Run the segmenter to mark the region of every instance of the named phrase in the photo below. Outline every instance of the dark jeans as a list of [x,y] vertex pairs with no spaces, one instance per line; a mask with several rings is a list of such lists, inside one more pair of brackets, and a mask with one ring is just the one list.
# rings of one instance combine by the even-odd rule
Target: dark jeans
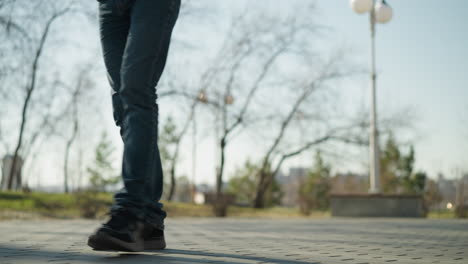
[[162,209],[162,205],[159,201],[162,195],[163,181],[162,168],[158,146],[158,111],[156,87],[164,69],[168,52],[172,31],[178,16],[180,5],[180,0],[99,0],[99,13],[101,41],[105,64],[112,91],[113,114],[116,125],[120,127],[120,132],[124,145],[122,172],[124,188],[114,195],[115,204],[110,210],[119,210],[123,208],[131,212],[140,219],[158,228],[163,228],[166,214]]

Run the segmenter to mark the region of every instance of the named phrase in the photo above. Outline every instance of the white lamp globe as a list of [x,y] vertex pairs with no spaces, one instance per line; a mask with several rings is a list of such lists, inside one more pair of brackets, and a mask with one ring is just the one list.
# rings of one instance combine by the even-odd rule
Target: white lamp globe
[[351,0],[350,3],[351,7],[356,13],[360,14],[368,12],[372,10],[373,4],[373,0]]
[[388,22],[392,19],[393,15],[393,11],[391,7],[384,1],[380,2],[375,5],[375,16],[376,22],[381,23],[383,24]]

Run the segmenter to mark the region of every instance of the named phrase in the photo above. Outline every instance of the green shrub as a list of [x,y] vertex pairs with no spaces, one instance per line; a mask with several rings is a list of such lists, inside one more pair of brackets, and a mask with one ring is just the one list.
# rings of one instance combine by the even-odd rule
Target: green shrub
[[80,216],[84,218],[93,219],[97,217],[99,213],[105,211],[112,203],[103,199],[99,197],[99,193],[92,191],[84,191],[75,193],[75,201],[78,208],[80,212]]
[[455,214],[457,218],[467,218],[468,216],[468,205],[457,205],[455,209]]

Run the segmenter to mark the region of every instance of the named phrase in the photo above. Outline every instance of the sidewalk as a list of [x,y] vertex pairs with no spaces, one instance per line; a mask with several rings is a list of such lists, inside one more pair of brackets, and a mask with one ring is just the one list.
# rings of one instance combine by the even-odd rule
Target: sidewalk
[[237,219],[170,219],[166,222],[168,247],[165,251],[134,253],[102,252],[93,251],[86,246],[87,235],[98,226],[99,222],[82,220],[56,221],[14,221],[0,222],[0,263],[4,264],[35,263],[73,264],[78,263],[262,263],[331,263],[444,263],[468,263],[468,221],[448,220],[396,219],[332,219],[310,220],[259,220]]

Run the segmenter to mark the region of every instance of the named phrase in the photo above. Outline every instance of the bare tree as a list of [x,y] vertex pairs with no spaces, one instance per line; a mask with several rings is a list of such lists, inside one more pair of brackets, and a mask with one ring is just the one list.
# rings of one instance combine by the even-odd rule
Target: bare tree
[[[28,120],[28,112],[32,96],[37,87],[37,76],[40,69],[40,60],[43,53],[50,30],[55,21],[67,14],[70,10],[70,4],[62,8],[54,10],[46,20],[39,36],[37,45],[34,49],[34,56],[30,66],[28,81],[25,88],[26,92],[22,105],[20,128],[18,134],[18,138],[13,156],[12,168],[16,168],[17,159],[20,153],[23,142],[24,131]],[[7,188],[11,189],[13,186],[14,177],[21,177],[21,172],[18,172],[12,169],[8,178]],[[16,179],[17,182],[21,182],[21,179]]]
[[[237,20],[233,24],[225,45],[221,50],[219,64],[215,71],[216,76],[213,78],[222,79],[220,76],[225,75],[224,80],[218,81],[215,84],[223,90],[224,99],[216,110],[220,111],[221,116],[222,128],[221,137],[219,142],[220,152],[219,168],[217,172],[216,183],[216,193],[219,201],[222,190],[224,170],[226,159],[226,148],[230,142],[230,135],[245,122],[245,117],[249,111],[254,97],[266,79],[272,74],[275,64],[281,56],[287,53],[289,48],[294,44],[295,37],[302,28],[296,24],[292,24],[288,30],[280,30],[272,32],[266,29],[264,23],[272,22],[271,19],[263,18],[258,20],[261,24],[252,24],[245,18],[241,18]],[[258,60],[253,62],[260,71],[250,75],[249,82],[241,84],[247,88],[245,97],[236,99],[241,102],[236,114],[229,115],[229,107],[232,102],[232,96],[233,90],[237,84],[235,79],[240,78],[241,72],[247,64],[252,62],[253,56]],[[238,39],[232,39],[232,37],[238,37]],[[261,39],[267,39],[263,43]],[[273,46],[271,42],[276,42]]]
[[[64,113],[62,116],[70,116],[70,120],[72,121],[73,125],[72,131],[66,140],[66,146],[65,151],[63,172],[64,174],[64,190],[66,193],[69,192],[69,168],[68,170],[69,157],[72,145],[75,141],[78,135],[80,127],[79,120],[79,108],[82,102],[82,96],[84,92],[91,90],[94,84],[89,75],[93,68],[91,64],[85,64],[83,68],[78,72],[72,92],[69,105],[71,109],[66,109],[65,111],[68,115]],[[64,139],[67,136],[63,135]]]
[[[256,127],[260,121],[271,121],[279,118],[274,114],[279,108],[271,101],[264,105],[259,105],[259,91],[268,89],[271,91],[278,88],[273,83],[279,84],[280,88],[295,91],[302,89],[303,93],[298,95],[298,101],[288,117],[282,123],[282,130],[265,157],[264,167],[269,163],[272,154],[277,148],[284,135],[285,129],[291,125],[291,120],[314,91],[325,86],[324,82],[346,75],[340,67],[339,56],[326,64],[313,67],[324,68],[313,78],[301,76],[304,80],[300,82],[296,81],[297,73],[292,77],[283,68],[282,62],[286,61],[295,68],[298,64],[309,66],[311,61],[317,58],[317,53],[310,49],[313,45],[308,40],[315,36],[323,28],[311,20],[310,13],[314,13],[314,6],[309,6],[300,14],[295,13],[285,17],[279,17],[262,13],[246,14],[234,18],[224,42],[213,62],[203,73],[198,85],[199,89],[197,94],[184,91],[171,90],[165,95],[181,95],[190,98],[198,96],[199,100],[206,104],[215,116],[221,123],[222,128],[218,143],[220,152],[216,180],[216,193],[219,210],[215,212],[220,216],[226,212],[222,196],[222,191],[224,171],[227,159],[227,148],[234,138],[248,127]],[[314,144],[310,143],[295,152],[285,154],[281,163],[288,158],[298,154]],[[268,186],[268,179],[260,177],[260,191]],[[337,135],[331,133],[326,135],[321,139],[317,139],[317,144]],[[309,71],[315,71],[312,66]]]
[[[167,198],[170,202],[173,198],[176,190],[176,169],[179,159],[180,150],[181,144],[183,138],[187,133],[191,123],[193,120],[197,106],[199,102],[198,98],[195,96],[188,96],[187,98],[192,101],[189,112],[188,116],[183,123],[182,129],[177,134],[172,142],[174,146],[174,150],[172,154],[169,159],[170,161],[170,167],[169,171],[170,175],[170,183],[169,192]],[[169,87],[171,87],[170,93],[174,94],[177,93],[177,88],[173,86],[173,82],[169,82]]]
[[[199,97],[198,91],[207,84],[203,76],[201,82],[194,85],[189,85],[182,83],[187,80],[180,80],[180,75],[174,74],[180,70],[172,65],[168,65],[162,81],[158,86],[158,98],[170,100],[175,100],[176,104],[181,102],[177,99],[185,99],[184,102],[188,102],[190,106],[188,111],[185,115],[182,122],[180,131],[170,131],[176,134],[168,135],[171,139],[167,139],[165,143],[172,146],[171,151],[167,147],[166,159],[169,169],[167,171],[170,177],[169,191],[167,195],[167,200],[171,201],[176,193],[177,183],[177,165],[179,164],[181,143],[188,132],[190,125],[193,121],[199,103],[203,101]],[[196,1],[190,0],[182,2],[181,10],[179,15],[178,24],[182,23],[189,24],[197,23],[197,25],[203,22],[206,18],[210,16],[210,10],[208,10],[201,4]],[[175,35],[171,45],[176,50],[180,52],[187,51],[195,50],[193,43],[190,43],[176,35]]]
[[[315,53],[309,49],[307,38],[311,38],[322,28],[310,20],[310,13],[315,11],[312,5],[302,15],[294,14],[284,17],[279,17],[256,13],[254,17],[243,15],[234,19],[225,42],[213,64],[205,73],[205,85],[202,94],[221,123],[222,129],[218,144],[220,149],[219,164],[216,177],[216,191],[218,203],[223,203],[222,194],[223,179],[227,156],[226,148],[232,141],[234,137],[250,126],[258,128],[257,124],[259,120],[264,118],[270,120],[278,119],[272,113],[278,109],[272,101],[259,107],[258,96],[262,89],[276,89],[272,83],[280,83],[282,88],[294,91],[302,88],[303,93],[299,94],[298,99],[286,119],[282,121],[282,127],[279,134],[265,156],[261,169],[265,170],[271,160],[272,154],[277,148],[293,118],[312,93],[321,87],[323,82],[341,77],[346,74],[338,65],[341,61],[336,62],[332,61],[327,65],[323,65],[323,71],[310,81],[306,80],[299,84],[296,80],[289,79],[288,74],[282,67],[281,62],[288,60],[293,67],[305,60],[306,64],[316,57]],[[258,201],[263,198],[264,189],[269,186],[269,179],[265,176],[259,176]],[[286,159],[302,152],[302,148],[309,148],[314,143],[310,143],[306,146],[285,155],[279,165]],[[336,134],[327,134],[315,144],[329,139]],[[214,99],[208,98],[210,93],[219,96]],[[236,103],[234,104],[234,94]],[[220,210],[224,210],[221,205]]]
[[[338,140],[348,142],[353,140],[348,133],[352,126],[337,127],[331,124],[320,136],[296,145],[290,146],[288,151],[280,150],[280,143],[285,140],[287,130],[293,128],[295,117],[300,113],[300,109],[307,106],[307,100],[311,97],[320,89],[326,89],[325,83],[346,76],[351,73],[344,71],[333,61],[326,65],[320,74],[309,81],[305,83],[303,87],[295,87],[303,91],[297,97],[288,113],[280,123],[280,127],[278,132],[263,158],[258,174],[258,182],[254,202],[254,207],[259,208],[264,208],[264,196],[272,182],[274,177],[279,171],[282,165],[286,160],[298,155],[305,151],[325,142],[333,140]],[[313,121],[308,124],[313,125],[318,120]],[[325,120],[319,120],[320,122],[329,122]],[[278,160],[275,164],[274,160]]]

